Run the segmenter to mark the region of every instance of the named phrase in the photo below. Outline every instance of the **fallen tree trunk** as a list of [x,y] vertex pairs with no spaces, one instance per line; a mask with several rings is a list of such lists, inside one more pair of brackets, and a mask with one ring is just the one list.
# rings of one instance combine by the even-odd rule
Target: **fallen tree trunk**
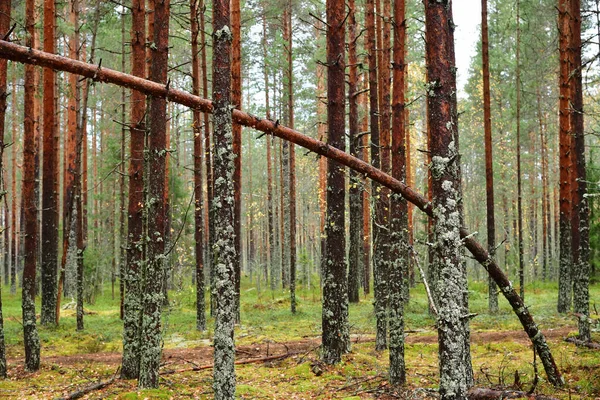
[[586,341],[582,340],[577,337],[570,337],[564,340],[566,341],[566,342],[575,344],[576,346],[581,347],[586,347],[591,349],[600,350],[600,343],[598,343],[590,341]]
[[[162,97],[205,113],[212,113],[213,105],[211,101],[180,90],[170,89],[168,84],[164,85],[120,72],[60,56],[17,45],[0,39],[0,57],[23,63],[37,65],[87,77],[97,81],[115,84],[139,91],[149,95]],[[267,119],[262,119],[235,109],[232,112],[234,122],[281,138],[301,146],[318,154],[334,160],[354,170],[402,195],[406,200],[412,203],[428,215],[433,216],[432,204],[422,195],[405,184],[367,163],[344,152],[294,130]],[[518,317],[542,362],[549,381],[556,386],[561,386],[564,382],[554,360],[545,338],[527,308],[507,277],[485,248],[463,227],[460,233],[466,247],[494,280]]]

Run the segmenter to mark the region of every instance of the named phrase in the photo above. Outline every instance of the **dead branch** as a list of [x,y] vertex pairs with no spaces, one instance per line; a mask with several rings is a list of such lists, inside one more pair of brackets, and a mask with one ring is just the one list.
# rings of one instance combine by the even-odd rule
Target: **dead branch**
[[599,350],[600,348],[600,343],[584,341],[576,337],[570,337],[565,339],[566,342],[572,343],[579,347],[587,347],[587,348]]
[[[296,355],[301,354],[296,352],[288,353],[277,355],[265,357],[248,359],[236,361],[234,365],[240,365],[256,363],[261,363],[271,361],[280,360]],[[199,371],[213,368],[215,364],[209,364],[207,365],[197,366],[175,370],[165,371],[160,373],[161,376],[187,372]]]
[[100,390],[112,384],[116,379],[115,375],[112,378],[108,380],[95,383],[78,390],[71,393],[65,397],[61,397],[54,400],[71,400],[80,398],[84,396],[93,391]]

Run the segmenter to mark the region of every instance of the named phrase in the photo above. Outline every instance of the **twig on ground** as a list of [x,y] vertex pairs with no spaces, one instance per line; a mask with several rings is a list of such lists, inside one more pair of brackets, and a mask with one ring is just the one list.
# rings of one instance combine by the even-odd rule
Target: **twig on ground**
[[114,375],[108,380],[95,383],[96,384],[89,385],[71,393],[64,397],[60,397],[55,400],[72,400],[80,398],[93,391],[100,390],[114,383],[121,368],[118,368]]
[[595,342],[590,342],[582,340],[576,337],[570,337],[565,339],[566,342],[572,343],[579,347],[586,347],[592,349],[596,349],[596,350],[600,349],[600,344]]
[[[280,360],[299,354],[295,352],[289,353],[288,353],[266,357],[249,359],[241,360],[235,362],[235,365],[242,365],[246,364],[266,362],[271,361]],[[210,364],[206,365],[198,366],[176,370],[165,371],[160,373],[161,376],[165,375],[169,375],[178,373],[204,370],[213,368],[215,364]]]

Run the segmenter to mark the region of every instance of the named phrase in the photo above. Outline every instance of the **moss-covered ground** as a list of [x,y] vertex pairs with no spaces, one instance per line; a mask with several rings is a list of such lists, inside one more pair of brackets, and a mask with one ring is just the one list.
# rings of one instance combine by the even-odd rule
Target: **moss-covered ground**
[[[374,352],[374,317],[371,296],[362,297],[360,303],[349,306],[353,347],[340,365],[326,366],[319,362],[318,340],[320,333],[320,294],[317,288],[298,289],[298,312],[293,315],[289,312],[289,293],[285,291],[259,291],[248,282],[243,282],[241,321],[235,332],[239,360],[283,354],[289,357],[263,362],[254,362],[237,366],[237,394],[239,398],[258,399],[318,399],[408,398],[409,394],[391,390],[386,383],[387,352]],[[120,363],[122,325],[119,316],[118,292],[113,299],[109,286],[98,296],[95,304],[86,304],[85,331],[76,333],[74,310],[64,309],[59,327],[39,327],[42,349],[42,369],[37,373],[23,371],[23,353],[20,294],[10,295],[7,287],[3,287],[2,296],[9,370],[9,379],[0,381],[0,399],[40,399],[64,396],[80,388],[114,376]],[[195,331],[195,291],[191,288],[169,292],[170,307],[164,311],[164,373],[159,390],[138,391],[134,381],[116,380],[104,389],[91,392],[86,398],[150,399],[173,398],[212,398],[210,361],[211,357],[212,318],[206,332]],[[519,322],[504,299],[500,299],[501,311],[493,316],[487,313],[487,285],[473,282],[470,286],[470,309],[478,314],[471,322],[473,367],[478,385],[488,387],[501,385],[529,390],[535,375],[533,354],[528,340],[521,334]],[[578,348],[564,341],[564,337],[576,335],[576,318],[572,315],[558,315],[555,311],[557,284],[536,283],[529,286],[526,293],[529,309],[547,336],[558,365],[568,384],[562,389],[556,389],[547,384],[542,367],[537,363],[539,382],[535,391],[561,398],[600,398],[600,350]],[[407,385],[411,398],[434,396],[437,383],[437,347],[434,320],[427,312],[427,300],[422,286],[411,289],[411,299],[406,311],[407,343],[406,347]],[[600,301],[600,283],[591,287],[592,318],[596,319]],[[596,326],[593,339],[600,342],[600,326]]]

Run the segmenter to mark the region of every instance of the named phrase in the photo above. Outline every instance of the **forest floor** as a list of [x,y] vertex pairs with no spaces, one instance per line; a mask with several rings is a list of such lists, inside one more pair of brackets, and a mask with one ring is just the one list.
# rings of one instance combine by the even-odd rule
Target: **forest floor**
[[[256,289],[247,287],[242,294],[242,324],[236,327],[237,397],[252,399],[305,399],[434,398],[438,382],[437,339],[433,320],[427,313],[426,297],[420,287],[411,291],[411,300],[406,313],[406,344],[407,386],[401,391],[393,391],[387,383],[388,352],[375,352],[374,347],[374,320],[371,296],[350,307],[352,350],[337,366],[326,366],[319,361],[320,299],[316,289],[299,292],[299,311],[294,315],[289,314],[287,294],[282,291],[257,293]],[[170,292],[170,307],[165,313],[163,363],[161,367],[161,389],[137,391],[136,382],[116,379],[121,357],[121,325],[118,315],[118,292],[113,300],[110,289],[98,296],[94,305],[86,305],[86,330],[77,334],[74,329],[75,321],[72,309],[63,310],[59,327],[41,327],[42,367],[37,373],[24,372],[19,295],[7,295],[7,288],[3,288],[3,297],[9,372],[9,380],[0,381],[0,399],[47,399],[63,397],[96,383],[110,381],[106,387],[91,392],[82,398],[147,399],[212,398],[212,375],[211,318],[207,332],[194,331],[193,290]],[[499,314],[489,315],[485,310],[487,299],[484,283],[470,286],[470,309],[479,314],[471,324],[471,346],[475,378],[478,386],[529,390],[535,375],[530,342],[504,300]],[[535,392],[561,398],[600,398],[600,351],[577,347],[563,340],[576,334],[576,318],[572,315],[558,315],[554,312],[556,287],[551,284],[535,284],[529,290],[527,303],[536,320],[540,324],[567,383],[565,388],[558,390],[547,384],[541,365],[537,365],[540,381]],[[591,292],[593,318],[597,319],[596,302],[600,303],[600,284],[595,284]],[[594,332],[595,341],[600,340],[600,333]]]

